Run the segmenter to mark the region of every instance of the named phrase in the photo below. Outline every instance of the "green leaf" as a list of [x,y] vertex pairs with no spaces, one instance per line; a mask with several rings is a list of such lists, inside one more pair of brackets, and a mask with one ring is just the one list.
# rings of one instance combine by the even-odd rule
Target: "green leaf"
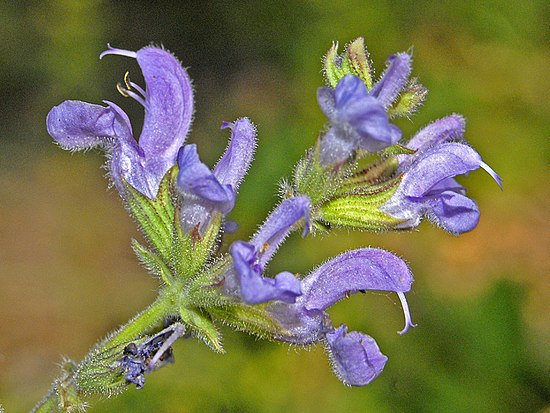
[[164,283],[168,285],[172,285],[173,281],[173,275],[170,270],[162,260],[159,256],[149,250],[134,239],[132,239],[132,247],[138,258],[141,262],[147,269],[150,272],[155,276],[163,280]]
[[180,307],[180,316],[183,322],[190,329],[193,334],[199,338],[213,350],[219,353],[224,353],[225,351],[222,344],[222,336],[210,318],[198,308]]

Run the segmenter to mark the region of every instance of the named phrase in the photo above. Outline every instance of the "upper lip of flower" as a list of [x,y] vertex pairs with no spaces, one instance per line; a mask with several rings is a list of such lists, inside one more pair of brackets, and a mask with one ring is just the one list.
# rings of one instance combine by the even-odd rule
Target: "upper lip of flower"
[[384,107],[376,97],[370,95],[361,79],[353,75],[346,75],[340,80],[335,89],[325,87],[318,90],[318,101],[321,108],[330,121],[331,126],[321,142],[321,160],[324,164],[339,162],[350,156],[352,151],[360,149],[376,152],[394,144],[401,138],[401,131],[396,126],[389,123]]
[[165,50],[155,47],[146,47],[134,52],[110,48],[100,55],[115,54],[135,58],[142,70],[146,85],[145,90],[125,78],[126,88],[118,87],[126,95],[134,98],[145,106],[145,114],[143,127],[138,144],[134,141],[128,117],[119,107],[109,102],[107,108],[78,101],[66,101],[51,110],[47,118],[47,130],[57,142],[65,148],[73,150],[87,149],[96,146],[104,146],[111,154],[109,170],[114,183],[121,195],[124,191],[123,180],[150,198],[155,198],[162,178],[167,171],[175,164],[178,150],[184,142],[191,123],[193,112],[193,94],[190,80],[186,72],[176,58]]

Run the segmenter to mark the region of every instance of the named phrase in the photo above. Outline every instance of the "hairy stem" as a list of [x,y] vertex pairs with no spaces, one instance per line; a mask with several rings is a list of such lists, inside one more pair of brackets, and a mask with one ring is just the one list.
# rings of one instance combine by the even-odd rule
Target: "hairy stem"
[[80,368],[93,369],[94,359],[93,355],[126,344],[147,333],[167,317],[178,312],[173,311],[177,307],[173,299],[173,295],[164,289],[154,302],[147,308],[139,313],[128,322],[91,349],[87,356],[83,359],[81,363],[69,372],[64,371],[61,377],[55,379],[48,393],[33,409],[31,413],[45,413],[71,411],[82,411],[88,405],[80,398],[84,395],[79,394],[79,374]]

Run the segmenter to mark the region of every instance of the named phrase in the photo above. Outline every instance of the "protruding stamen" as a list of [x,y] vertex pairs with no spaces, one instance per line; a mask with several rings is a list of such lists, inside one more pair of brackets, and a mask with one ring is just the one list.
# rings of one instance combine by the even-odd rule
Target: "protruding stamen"
[[493,179],[494,179],[501,189],[502,190],[503,190],[502,181],[502,179],[490,166],[483,162],[481,162],[480,165],[480,167],[484,169],[486,172],[490,174]]
[[398,332],[398,334],[402,335],[407,332],[410,327],[416,327],[417,325],[412,323],[412,321],[407,301],[406,302],[405,294],[401,292],[397,292],[397,294],[401,302],[405,318],[405,325],[404,329]]
[[144,98],[146,95],[146,93],[144,89],[140,86],[137,84],[133,82],[129,81],[131,88],[136,89]]
[[118,91],[122,96],[126,97],[130,97],[137,101],[139,103],[147,110],[147,106],[144,98],[131,90],[124,88],[122,84],[119,81],[116,85],[116,87]]
[[116,86],[117,90],[122,96],[127,98],[131,96],[127,93],[128,91],[128,90],[124,88],[120,82],[117,82]]
[[122,49],[114,48],[109,44],[107,44],[108,49],[102,52],[99,57],[101,59],[105,56],[111,54],[116,55],[127,56],[125,57],[135,58],[137,57],[137,53],[132,51]]
[[132,89],[131,81],[130,80],[129,75],[129,71],[126,71],[123,79],[127,89]]

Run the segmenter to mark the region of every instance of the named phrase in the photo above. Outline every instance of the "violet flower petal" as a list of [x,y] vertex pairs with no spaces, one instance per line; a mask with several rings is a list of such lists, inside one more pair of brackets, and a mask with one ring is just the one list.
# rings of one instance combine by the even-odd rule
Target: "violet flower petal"
[[451,232],[457,234],[471,230],[476,226],[479,220],[479,211],[475,202],[465,197],[465,190],[453,178],[458,175],[472,171],[481,167],[487,171],[500,186],[500,177],[487,165],[482,160],[478,153],[469,146],[459,143],[443,143],[429,148],[419,154],[404,172],[402,182],[393,196],[379,209],[403,221],[398,228],[411,228],[417,226],[424,215],[428,216],[432,221]]
[[350,157],[355,149],[363,149],[372,152],[376,152],[394,144],[401,138],[401,131],[396,126],[389,123],[386,112],[378,100],[368,94],[366,87],[360,78],[353,75],[346,75],[338,83],[335,89],[323,88],[318,89],[318,101],[321,108],[330,121],[331,126],[321,141],[321,163],[326,164],[341,162]]
[[110,107],[105,107],[98,105],[72,100],[67,100],[56,106],[51,109],[47,116],[46,123],[48,132],[63,149],[72,150],[84,150],[99,146],[112,147],[116,134],[116,123],[121,121]]
[[250,242],[254,245],[256,251],[259,251],[259,264],[263,267],[267,263],[290,232],[293,226],[304,217],[305,222],[303,235],[306,235],[309,229],[309,217],[311,202],[307,196],[300,196],[283,200],[268,217],[257,233],[253,237]]
[[454,114],[449,116],[439,119],[429,124],[416,133],[407,144],[407,148],[419,151],[420,152],[427,149],[432,146],[438,145],[453,140],[459,140],[463,139],[465,128],[465,119],[460,115]]
[[317,309],[324,310],[344,298],[350,293],[355,293],[361,290],[374,290],[398,292],[409,292],[413,281],[412,274],[403,260],[395,255],[384,250],[372,248],[365,248],[346,252],[332,259],[319,267],[304,279],[302,288],[304,293],[303,297],[305,308],[309,310]]
[[146,107],[143,128],[139,141],[139,146],[144,150],[146,157],[146,168],[160,181],[164,175],[176,162],[176,158],[179,148],[183,145],[191,123],[193,112],[193,93],[189,77],[177,59],[168,51],[154,47],[146,47],[137,51],[136,58],[144,77],[146,85],[146,94],[145,99]]
[[354,331],[348,333],[348,327],[343,324],[337,329],[327,334],[326,337],[328,346],[327,351],[332,362],[333,369],[338,377],[344,384],[354,386],[363,386],[368,384],[378,376],[384,368],[387,361],[387,357],[381,353],[377,344],[373,338],[365,334]]
[[428,214],[428,218],[436,224],[453,234],[461,234],[470,231],[476,227],[480,218],[480,212],[476,203],[472,200],[464,195],[451,191],[446,191],[428,201],[431,208]]
[[226,185],[231,185],[234,191],[237,191],[243,178],[246,174],[253,158],[256,146],[256,131],[253,124],[246,118],[241,118],[233,123],[223,122],[222,129],[228,128],[231,129],[231,140],[224,154],[213,170],[214,174],[220,183]]
[[225,214],[231,211],[234,205],[235,199],[235,193],[230,185],[222,185],[206,165],[201,162],[198,156],[195,143],[190,145],[184,145],[180,150],[178,156],[179,171],[177,179],[177,186],[184,192],[189,193],[197,196],[204,201],[210,206]]
[[274,278],[266,278],[261,276],[261,267],[257,261],[258,255],[254,245],[240,241],[236,241],[231,245],[230,250],[236,277],[240,287],[240,295],[243,301],[248,304],[257,304],[264,303],[269,301],[278,300],[290,303],[294,303],[296,299],[301,293],[300,281],[295,278],[291,273],[285,272],[280,273]]
[[398,53],[391,56],[387,61],[387,67],[380,80],[376,83],[371,91],[371,95],[377,98],[381,105],[386,109],[390,106],[407,84],[412,68],[412,57],[407,53]]
[[[184,141],[190,125],[193,109],[193,98],[191,86],[187,74],[175,57],[165,50],[153,47],[147,47],[135,52],[110,47],[100,55],[113,54],[136,58],[143,72],[146,84],[146,91],[129,81],[129,86],[136,91],[128,90],[127,94],[145,105],[145,118],[139,144],[133,138],[129,118],[117,105],[106,101],[108,108],[76,101],[67,101],[51,110],[47,118],[47,130],[62,147],[72,150],[80,150],[98,146],[104,147],[110,156],[109,167],[114,184],[123,196],[123,179],[143,194],[155,199],[162,177],[176,162],[177,151]],[[145,100],[138,94],[144,94]]]
[[466,173],[482,167],[488,171],[498,184],[501,180],[496,173],[483,162],[479,154],[472,148],[466,145],[459,143],[445,143],[431,148],[423,152],[416,160],[409,170],[405,172],[400,188],[402,187],[403,195],[413,198],[421,198],[436,184],[445,179]]
[[403,293],[410,291],[413,280],[412,274],[405,262],[400,258],[385,250],[370,248],[365,248],[346,252],[332,259],[319,267],[302,281],[302,287],[303,295],[299,300],[306,310],[324,310],[331,306],[351,293],[355,293],[364,290],[371,290],[390,291],[398,293],[403,309],[405,320],[405,327],[401,333],[406,332],[410,326],[414,326],[411,320],[409,309]]

